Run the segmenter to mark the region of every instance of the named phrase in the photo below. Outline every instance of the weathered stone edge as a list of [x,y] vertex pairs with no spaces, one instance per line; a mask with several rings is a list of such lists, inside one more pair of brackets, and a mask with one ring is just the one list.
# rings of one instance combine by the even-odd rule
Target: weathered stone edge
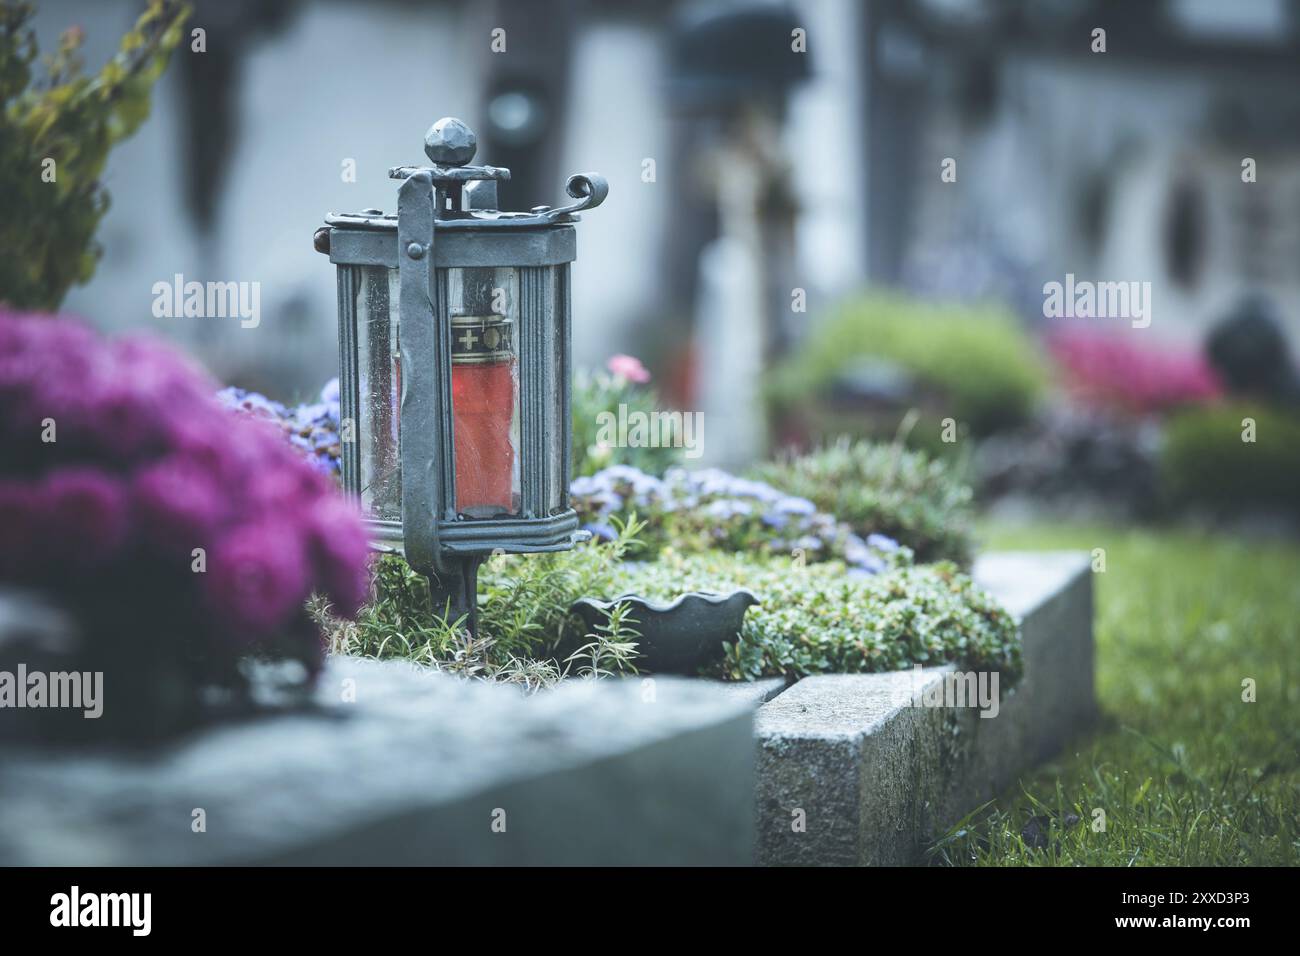
[[[941,681],[950,667],[926,669],[920,682],[911,672],[809,677],[760,707],[754,724],[757,740],[757,862],[767,864],[894,864],[915,861],[935,834],[1012,783],[1019,774],[1051,754],[1095,718],[1092,629],[1092,581],[1086,554],[1053,552],[992,554],[979,561],[974,574],[1021,619],[1026,673],[1002,704],[998,718],[980,719],[975,712],[911,707],[916,693]],[[796,830],[797,812],[804,816],[804,832]]]

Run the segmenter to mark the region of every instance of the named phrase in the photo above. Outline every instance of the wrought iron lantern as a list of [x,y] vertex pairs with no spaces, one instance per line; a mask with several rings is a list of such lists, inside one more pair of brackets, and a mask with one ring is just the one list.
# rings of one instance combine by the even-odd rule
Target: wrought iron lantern
[[474,626],[478,567],[491,553],[565,551],[584,535],[569,504],[571,343],[570,264],[575,258],[577,212],[600,205],[608,193],[607,181],[593,173],[573,175],[565,185],[572,204],[511,213],[497,210],[497,183],[509,179],[509,169],[469,165],[477,149],[474,133],[458,119],[444,117],[426,133],[425,151],[432,165],[394,167],[388,175],[400,181],[396,216],[371,208],[356,214],[330,214],[315,235],[315,246],[337,266],[343,480],[346,492],[360,500],[378,550],[402,553],[413,568],[429,577],[435,604]]

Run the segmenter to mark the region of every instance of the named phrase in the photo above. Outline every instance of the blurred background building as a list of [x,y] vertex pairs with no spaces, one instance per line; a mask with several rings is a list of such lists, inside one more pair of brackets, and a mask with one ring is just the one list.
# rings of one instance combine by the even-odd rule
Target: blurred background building
[[[575,363],[596,367],[613,351],[641,355],[670,402],[709,414],[710,458],[728,463],[751,457],[766,440],[755,412],[766,367],[808,335],[834,303],[870,284],[966,301],[1000,299],[1027,323],[1042,323],[1043,283],[1065,277],[1152,283],[1152,340],[1194,344],[1247,293],[1262,293],[1293,340],[1300,328],[1300,4],[1291,0],[1059,0],[791,0],[787,3],[536,0],[191,0],[207,52],[179,50],[157,90],[153,119],[113,154],[106,179],[114,201],[99,236],[106,255],[90,285],[74,290],[65,306],[111,328],[152,327],[185,342],[223,379],[290,399],[311,392],[337,369],[333,272],[310,245],[326,212],[395,207],[388,166],[420,160],[422,132],[440,115],[460,116],[479,132],[479,159],[515,171],[502,205],[513,209],[558,202],[567,173],[598,169],[612,184],[607,205],[583,227],[574,281]],[[178,273],[197,281],[260,281],[262,318],[256,335],[227,319],[154,319],[151,286]],[[140,9],[136,0],[44,0],[38,19],[44,49],[70,24],[84,27],[88,63],[104,61]],[[1255,160],[1257,181],[1242,189],[1243,159]],[[941,181],[941,162],[955,158],[956,182]],[[1104,54],[1093,50],[1096,27],[1106,30]],[[492,50],[496,28],[504,29],[504,53]]]

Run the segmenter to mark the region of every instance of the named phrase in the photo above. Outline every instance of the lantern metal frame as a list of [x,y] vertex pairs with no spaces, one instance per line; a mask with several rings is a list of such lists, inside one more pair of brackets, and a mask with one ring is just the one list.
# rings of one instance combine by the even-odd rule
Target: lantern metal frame
[[[369,209],[360,214],[329,214],[314,241],[337,267],[340,371],[340,419],[352,425],[352,440],[341,443],[344,492],[362,499],[361,426],[364,409],[360,388],[359,324],[365,316],[357,301],[363,268],[381,267],[398,272],[397,336],[401,385],[397,409],[401,486],[400,519],[366,517],[377,550],[402,553],[413,568],[429,578],[435,606],[476,629],[476,582],[478,565],[491,554],[560,551],[586,537],[568,500],[571,463],[571,317],[570,264],[575,260],[577,212],[598,206],[608,194],[607,182],[594,172],[571,176],[565,188],[574,203],[556,208],[540,206],[526,213],[497,211],[496,183],[510,178],[507,168],[466,165],[475,148],[473,133],[457,120],[443,119],[428,131],[425,147],[433,165],[394,167],[388,174],[401,182],[396,216]],[[518,273],[518,329],[519,505],[517,514],[472,518],[457,512],[450,269],[507,268]],[[560,442],[558,475],[547,459]]]

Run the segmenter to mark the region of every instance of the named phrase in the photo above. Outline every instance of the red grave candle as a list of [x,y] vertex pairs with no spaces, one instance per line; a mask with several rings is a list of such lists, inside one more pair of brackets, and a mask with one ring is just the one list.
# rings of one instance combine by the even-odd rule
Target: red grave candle
[[500,316],[465,316],[453,318],[452,380],[454,436],[456,463],[456,507],[458,512],[477,518],[518,511],[513,500],[515,450],[512,439],[512,426],[516,408],[517,364],[510,343],[510,319]]

